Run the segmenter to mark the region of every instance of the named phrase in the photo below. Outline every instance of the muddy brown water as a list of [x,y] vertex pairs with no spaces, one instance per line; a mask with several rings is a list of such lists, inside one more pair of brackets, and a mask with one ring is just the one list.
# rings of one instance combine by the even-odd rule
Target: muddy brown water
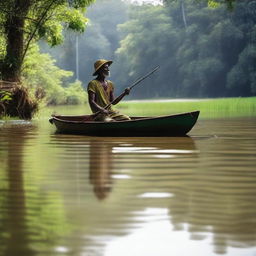
[[12,121],[0,127],[0,255],[7,256],[53,255],[96,256],[137,256],[223,255],[256,256],[256,137],[256,118],[234,118],[230,119],[200,120],[189,134],[189,137],[151,138],[103,138],[56,134],[46,119],[32,122]]

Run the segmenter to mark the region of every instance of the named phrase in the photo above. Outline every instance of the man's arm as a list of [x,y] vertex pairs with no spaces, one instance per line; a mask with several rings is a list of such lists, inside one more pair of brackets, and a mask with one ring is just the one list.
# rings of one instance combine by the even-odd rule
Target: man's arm
[[120,102],[123,98],[124,96],[129,95],[130,91],[130,90],[129,86],[128,88],[126,88],[124,92],[115,99],[113,101],[114,95],[113,97],[113,92],[111,92],[110,97],[110,102],[114,105],[115,105]]
[[108,114],[108,110],[103,108],[96,103],[95,100],[96,96],[94,92],[90,91],[88,93],[89,103],[91,108],[93,109],[93,108],[98,110],[99,111],[103,113]]

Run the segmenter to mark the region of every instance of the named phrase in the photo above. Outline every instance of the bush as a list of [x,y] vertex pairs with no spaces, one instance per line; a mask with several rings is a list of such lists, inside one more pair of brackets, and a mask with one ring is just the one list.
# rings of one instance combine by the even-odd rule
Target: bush
[[55,65],[55,60],[48,54],[43,54],[39,52],[39,47],[35,44],[30,50],[26,58],[24,63],[23,74],[23,81],[27,86],[31,90],[36,94],[39,89],[44,92],[44,100],[46,105],[78,104],[83,104],[86,100],[86,94],[81,86],[81,82],[77,81],[73,83],[69,83],[73,76],[73,72],[61,69]]

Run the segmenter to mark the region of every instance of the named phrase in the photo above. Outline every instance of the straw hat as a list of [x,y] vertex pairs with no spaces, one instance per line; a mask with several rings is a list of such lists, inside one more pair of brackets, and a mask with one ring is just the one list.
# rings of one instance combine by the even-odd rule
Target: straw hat
[[100,59],[98,60],[94,63],[94,67],[95,71],[94,70],[93,76],[97,75],[97,71],[105,64],[108,63],[110,65],[114,62],[110,60]]

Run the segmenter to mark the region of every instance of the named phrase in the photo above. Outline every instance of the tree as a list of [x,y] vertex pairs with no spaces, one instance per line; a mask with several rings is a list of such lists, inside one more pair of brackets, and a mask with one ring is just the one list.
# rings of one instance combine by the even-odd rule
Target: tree
[[21,73],[24,60],[31,44],[41,39],[45,40],[52,46],[60,44],[63,40],[62,31],[66,28],[77,31],[83,32],[86,26],[87,20],[84,16],[85,8],[95,0],[7,0],[0,3],[0,29],[4,37],[0,41],[1,46],[5,45],[4,52],[1,53],[0,66],[1,78],[10,85],[13,89],[12,101],[6,107],[6,114],[12,116],[19,116],[20,118],[31,119],[38,108],[38,103],[32,99],[27,90],[22,86],[17,86],[21,81]]
[[[116,52],[116,68],[113,74],[119,77],[118,83],[122,86],[118,89],[124,89],[130,83],[143,74],[150,71],[155,66],[160,65],[161,69],[158,74],[159,80],[154,82],[155,76],[151,77],[150,85],[143,87],[143,86],[136,88],[136,97],[155,97],[173,93],[175,82],[174,70],[175,62],[175,58],[166,58],[167,55],[175,55],[174,50],[178,43],[178,35],[176,30],[172,25],[172,18],[165,14],[165,9],[161,6],[144,5],[131,8],[130,16],[131,20],[119,26],[119,31],[123,34],[123,38],[120,42],[120,46]],[[170,84],[166,84],[166,76],[172,79],[171,80]],[[158,83],[157,87],[152,87],[153,83]]]
[[81,32],[83,32],[87,21],[83,14],[85,10],[85,7],[95,1],[93,0],[14,0],[8,0],[0,2],[0,28],[3,33],[6,46],[4,57],[1,61],[1,71],[2,79],[7,81],[20,82],[22,64],[31,43],[40,39],[45,39],[49,44],[53,46],[61,43],[63,39],[61,34],[63,29],[67,28]]
[[38,99],[44,98],[43,101],[46,105],[74,104],[81,104],[85,103],[87,96],[82,87],[81,82],[77,80],[77,81],[73,83],[69,83],[70,77],[73,77],[73,72],[60,69],[56,64],[55,66],[56,61],[48,54],[44,54],[39,52],[39,48],[37,45],[33,45],[29,51],[23,65],[22,76],[22,81],[29,89],[32,92],[36,95]]
[[[120,34],[117,30],[117,25],[126,22],[128,18],[127,16],[128,4],[120,0],[97,0],[97,2],[88,8],[86,15],[90,20],[85,33],[79,35],[75,32],[65,31],[65,42],[59,46],[51,48],[45,43],[40,43],[41,51],[50,53],[57,61],[57,65],[64,69],[70,70],[75,72],[76,64],[76,60],[78,61],[79,78],[83,83],[85,87],[90,79],[91,80],[93,69],[93,64],[96,60],[101,58],[108,59],[114,59],[114,53],[119,46]],[[79,53],[78,60],[76,58],[76,49]],[[104,13],[108,15],[101,15]],[[78,38],[78,45],[76,42]]]
[[239,59],[237,63],[228,74],[227,79],[227,86],[230,90],[230,94],[234,96],[247,96],[256,95],[256,75],[254,66],[256,61],[256,50],[252,45],[248,45],[239,56]]

